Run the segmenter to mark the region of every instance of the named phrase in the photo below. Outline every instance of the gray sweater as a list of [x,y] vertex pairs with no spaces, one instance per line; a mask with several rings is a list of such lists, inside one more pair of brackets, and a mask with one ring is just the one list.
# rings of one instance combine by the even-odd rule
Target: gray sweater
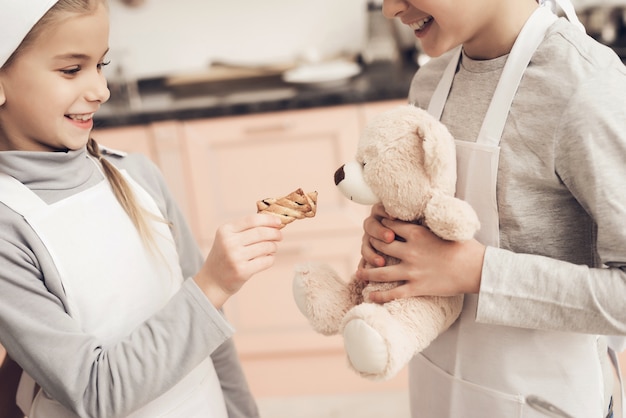
[[[50,396],[78,415],[88,417],[123,417],[166,391],[204,359],[211,354],[223,390],[230,417],[257,417],[258,411],[247,386],[231,337],[233,330],[219,311],[213,307],[191,278],[202,265],[203,258],[158,169],[145,157],[132,154],[126,157],[112,156],[106,157],[120,168],[126,169],[131,176],[149,192],[172,227],[185,280],[181,289],[166,306],[125,338],[105,351],[97,339],[82,332],[79,326],[67,313],[67,302],[58,273],[45,247],[23,218],[0,203],[0,342],[8,352],[38,383]],[[91,187],[103,179],[101,174],[83,150],[66,152],[28,152],[14,151],[0,152],[0,170],[18,179],[49,204]],[[158,341],[167,341],[167,349],[163,350]]]

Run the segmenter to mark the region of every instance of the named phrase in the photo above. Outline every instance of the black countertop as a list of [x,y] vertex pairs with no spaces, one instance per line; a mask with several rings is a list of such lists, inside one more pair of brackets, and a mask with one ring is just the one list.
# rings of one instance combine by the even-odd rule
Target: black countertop
[[115,99],[115,90],[112,85],[112,96],[110,101],[104,104],[95,117],[95,127],[109,127],[135,125],[167,120],[182,120],[310,108],[346,104],[353,104],[406,98],[411,80],[418,66],[411,61],[398,64],[384,62],[364,65],[361,73],[349,80],[327,85],[295,85],[284,82],[279,75],[275,75],[251,80],[241,80],[182,87],[168,87],[164,79],[143,80],[138,83],[140,103],[131,104]]

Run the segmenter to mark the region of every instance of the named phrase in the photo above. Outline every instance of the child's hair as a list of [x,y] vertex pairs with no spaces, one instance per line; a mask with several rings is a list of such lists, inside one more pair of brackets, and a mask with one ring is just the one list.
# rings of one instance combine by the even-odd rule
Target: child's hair
[[148,218],[162,222],[166,222],[165,220],[147,211],[138,203],[130,186],[122,174],[113,164],[103,157],[98,143],[91,137],[87,144],[87,152],[99,161],[108,180],[111,185],[114,195],[124,210],[128,215],[137,230],[145,245],[152,250],[156,250],[153,233],[153,231],[148,222]]
[[[152,214],[139,205],[129,184],[119,170],[111,163],[103,157],[99,146],[95,140],[90,138],[87,144],[87,149],[90,154],[99,161],[118,201],[131,220],[147,248],[156,250],[153,231],[147,219],[153,219],[163,222],[167,221]],[[28,48],[45,30],[57,22],[60,14],[73,13],[86,14],[94,12],[99,5],[107,6],[107,0],[60,0],[51,7],[30,31],[16,50],[9,58],[5,64],[4,68],[8,67],[24,49]]]

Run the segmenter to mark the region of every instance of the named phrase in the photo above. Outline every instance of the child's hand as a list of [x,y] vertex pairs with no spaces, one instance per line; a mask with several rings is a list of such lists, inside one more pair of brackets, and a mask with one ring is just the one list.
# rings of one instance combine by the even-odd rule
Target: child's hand
[[383,205],[379,203],[373,206],[369,217],[365,219],[363,224],[365,233],[363,237],[361,251],[362,258],[360,267],[365,267],[366,264],[373,266],[381,267],[385,265],[385,259],[377,253],[372,246],[372,241],[377,240],[387,243],[393,242],[395,238],[395,233],[390,229],[383,226],[381,222],[383,218],[392,218],[385,211]]
[[237,292],[253,275],[266,269],[273,265],[278,242],[282,240],[282,233],[280,232],[281,222],[279,218],[271,215],[255,214],[233,222],[225,224],[218,228],[212,248],[200,271],[194,278],[196,282],[216,308],[221,308],[228,298]]
[[[377,226],[369,217],[365,224],[366,234],[371,235],[370,244],[372,249],[400,260],[400,264],[367,269],[359,268],[356,275],[360,280],[377,282],[406,281],[403,285],[388,291],[369,294],[372,301],[382,303],[399,298],[427,295],[448,296],[465,293],[479,293],[480,283],[485,247],[476,240],[460,242],[447,241],[438,237],[425,227],[405,222],[383,218]],[[383,235],[389,230],[403,239],[390,242],[374,237]],[[363,254],[370,254],[367,250]]]

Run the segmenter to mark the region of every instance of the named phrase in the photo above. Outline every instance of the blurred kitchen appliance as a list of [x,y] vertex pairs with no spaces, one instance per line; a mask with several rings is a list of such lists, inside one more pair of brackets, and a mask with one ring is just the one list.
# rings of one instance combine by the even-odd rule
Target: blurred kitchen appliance
[[367,1],[367,33],[365,46],[361,54],[362,61],[366,64],[370,64],[376,62],[397,62],[401,64],[405,62],[418,62],[421,52],[416,38],[414,32],[397,18],[391,19],[387,19],[382,12],[382,2],[374,0]]
[[370,64],[380,61],[388,61],[395,62],[399,60],[401,54],[395,33],[394,21],[383,17],[382,8],[382,4],[379,4],[375,1],[371,0],[367,2],[367,35],[364,48],[362,52],[362,59],[365,64]]

